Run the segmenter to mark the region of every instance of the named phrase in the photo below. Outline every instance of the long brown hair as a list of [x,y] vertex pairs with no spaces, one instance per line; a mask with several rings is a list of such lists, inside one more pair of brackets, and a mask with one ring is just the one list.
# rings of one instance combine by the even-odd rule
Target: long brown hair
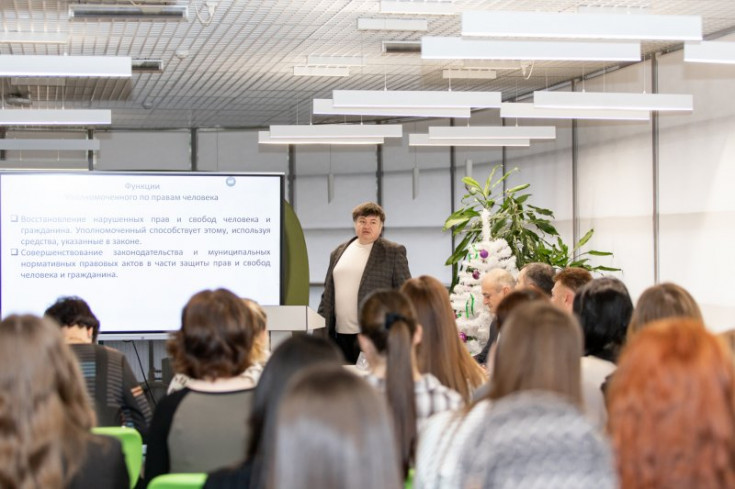
[[378,352],[386,355],[386,393],[393,419],[401,458],[405,476],[415,453],[417,429],[413,366],[414,358],[413,339],[417,329],[416,313],[410,301],[403,293],[393,290],[379,290],[368,296],[361,308],[359,319],[361,333],[371,341]]
[[508,318],[499,339],[493,372],[492,387],[488,397],[495,400],[512,393],[527,390],[541,390],[553,392],[563,396],[577,406],[582,407],[580,361],[582,354],[582,335],[580,326],[572,316],[547,302],[534,301],[517,307]]
[[673,283],[661,283],[648,288],[642,293],[637,302],[630,321],[627,334],[631,336],[639,331],[649,322],[674,317],[684,317],[702,321],[702,315],[699,307],[694,299],[688,291],[682,287]]
[[608,391],[608,427],[617,456],[617,462],[622,489],[686,487],[701,489],[735,488],[735,376],[732,359],[725,346],[698,321],[684,318],[671,318],[649,324],[633,337],[623,352]]
[[60,489],[65,487],[78,470],[85,455],[86,442],[95,419],[76,358],[65,343],[59,328],[51,322],[31,315],[12,315],[0,322],[0,436],[0,479],[3,487]]
[[470,401],[473,390],[482,385],[487,379],[483,370],[472,357],[459,339],[457,326],[447,290],[437,279],[425,275],[410,279],[403,284],[401,290],[411,301],[416,309],[418,322],[423,328],[422,342],[416,348],[417,361],[419,370],[434,375],[442,384],[459,392],[466,402]]
[[307,368],[289,382],[279,408],[275,431],[274,457],[269,464],[269,488],[312,489],[318,488],[385,489],[402,487],[395,442],[385,401],[375,389],[363,380],[338,365],[320,365]]

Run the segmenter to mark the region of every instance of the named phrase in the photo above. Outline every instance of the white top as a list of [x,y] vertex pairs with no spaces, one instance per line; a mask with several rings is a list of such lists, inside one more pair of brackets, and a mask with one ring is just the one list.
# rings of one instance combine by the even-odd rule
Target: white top
[[431,417],[425,425],[418,438],[415,472],[413,483],[414,489],[454,489],[459,487],[460,466],[461,456],[471,434],[475,433],[486,417],[490,409],[490,401],[484,400],[479,402],[466,414],[462,411],[445,411]]
[[363,273],[372,249],[373,243],[366,245],[360,244],[356,238],[345,250],[333,270],[335,297],[336,332],[343,334],[358,334],[360,330],[358,320],[358,293]]
[[605,381],[607,377],[615,371],[616,367],[614,363],[589,355],[581,358],[582,391],[584,402],[584,413],[590,422],[601,431],[605,430],[607,419],[606,405],[601,386]]

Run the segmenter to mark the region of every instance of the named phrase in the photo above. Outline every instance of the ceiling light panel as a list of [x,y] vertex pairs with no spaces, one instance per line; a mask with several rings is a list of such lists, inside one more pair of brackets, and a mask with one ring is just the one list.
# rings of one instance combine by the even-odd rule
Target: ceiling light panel
[[445,60],[458,59],[528,60],[543,61],[559,60],[570,61],[641,61],[640,42],[625,41],[611,42],[540,41],[477,40],[452,37],[432,37],[428,36],[422,38],[421,55],[422,59],[441,59]]
[[184,21],[188,20],[188,7],[185,5],[141,5],[107,4],[69,4],[69,19],[73,20],[90,18],[95,19],[124,19],[135,18],[143,20],[171,20]]
[[501,147],[505,146],[514,147],[526,147],[530,146],[530,140],[516,139],[444,139],[438,140],[430,139],[428,134],[409,134],[409,146],[470,146],[493,147]]
[[357,26],[359,31],[428,31],[428,21],[425,19],[396,19],[374,18],[358,18]]
[[556,139],[556,126],[437,126],[428,128],[428,133],[430,140],[453,139]]
[[403,14],[438,15],[453,15],[457,12],[453,1],[410,0],[408,1],[392,0],[380,0],[380,13]]
[[11,77],[102,77],[113,78],[132,77],[131,57],[119,56],[66,56],[44,55],[0,55],[0,76]]
[[700,16],[679,16],[632,14],[588,14],[544,12],[496,11],[475,11],[462,13],[462,36],[574,39],[652,40],[702,40],[702,20]]
[[689,94],[671,94],[595,92],[573,92],[535,91],[534,96],[534,105],[539,108],[546,108],[557,109],[561,108],[584,109],[646,110],[669,111],[693,111],[693,96]]
[[272,139],[269,131],[258,131],[258,140],[259,144],[294,145],[369,145],[384,144],[384,138],[370,138],[366,137],[360,138],[358,137],[352,138],[288,138]]
[[601,110],[579,109],[548,109],[535,107],[533,103],[502,103],[500,110],[500,117],[505,118],[538,119],[572,119],[595,120],[623,120],[646,121],[650,120],[650,112],[643,110]]
[[445,108],[496,108],[501,106],[501,92],[461,92],[439,91],[409,91],[333,90],[333,103],[335,107],[344,107],[357,108],[361,107],[406,108],[424,108],[428,107]]
[[685,43],[684,50],[684,62],[690,62],[708,63],[731,64],[735,63],[735,42],[709,41],[708,42],[692,43]]
[[345,124],[322,124],[320,125],[276,125],[270,126],[270,135],[271,139],[289,139],[328,138],[380,138],[391,137],[398,138],[402,137],[402,132],[403,126],[396,124],[375,124],[359,125],[355,124],[351,125]]
[[56,110],[0,109],[0,126],[31,125],[107,125],[111,124],[111,110]]
[[399,117],[425,117],[458,118],[468,119],[472,116],[470,108],[439,108],[435,107],[419,108],[382,108],[374,107],[352,108],[340,108],[334,107],[332,99],[313,99],[313,114],[318,115],[372,116]]

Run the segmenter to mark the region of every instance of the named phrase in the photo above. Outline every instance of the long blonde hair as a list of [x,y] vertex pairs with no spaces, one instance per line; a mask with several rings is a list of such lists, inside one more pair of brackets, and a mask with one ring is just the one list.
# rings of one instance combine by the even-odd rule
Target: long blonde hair
[[12,315],[0,322],[0,427],[0,480],[17,489],[59,489],[65,487],[78,470],[84,458],[86,443],[95,420],[76,357],[65,343],[57,325],[32,315]]
[[467,404],[471,399],[472,391],[486,382],[487,378],[483,370],[469,353],[460,340],[454,314],[447,290],[437,279],[426,275],[410,279],[403,284],[401,291],[408,296],[416,310],[418,322],[423,328],[422,340],[417,349],[417,361],[419,370],[423,373],[429,373],[435,376],[442,384],[459,392]]

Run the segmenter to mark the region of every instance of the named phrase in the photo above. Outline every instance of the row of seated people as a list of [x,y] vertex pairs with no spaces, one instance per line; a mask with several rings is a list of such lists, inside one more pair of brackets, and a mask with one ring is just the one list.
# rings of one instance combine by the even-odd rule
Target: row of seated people
[[[148,444],[143,485],[158,475],[173,472],[208,472],[205,488],[399,488],[411,471],[416,488],[572,487],[611,488],[735,487],[735,375],[731,350],[704,327],[698,305],[684,289],[672,284],[657,285],[643,292],[634,310],[626,287],[616,279],[604,278],[573,283],[559,279],[553,303],[533,282],[505,293],[495,309],[497,337],[488,352],[486,372],[469,354],[459,338],[447,290],[438,280],[424,276],[408,280],[399,291],[377,291],[360,308],[360,345],[371,371],[362,378],[342,366],[342,356],[329,340],[299,335],[280,345],[267,361],[263,345],[267,319],[259,307],[223,289],[196,293],[182,310],[182,327],[167,344],[178,375],[171,393],[159,403],[148,428],[149,411],[134,386],[119,411],[130,426],[141,420]],[[79,365],[85,357],[67,347],[58,326],[32,316],[10,316],[0,324],[0,379],[5,399],[0,408],[0,479],[10,487],[130,487],[118,445],[88,433],[95,417],[90,406],[111,398],[86,394]],[[85,321],[56,319],[61,324],[87,330]],[[572,290],[572,315],[565,310],[566,291]]]

